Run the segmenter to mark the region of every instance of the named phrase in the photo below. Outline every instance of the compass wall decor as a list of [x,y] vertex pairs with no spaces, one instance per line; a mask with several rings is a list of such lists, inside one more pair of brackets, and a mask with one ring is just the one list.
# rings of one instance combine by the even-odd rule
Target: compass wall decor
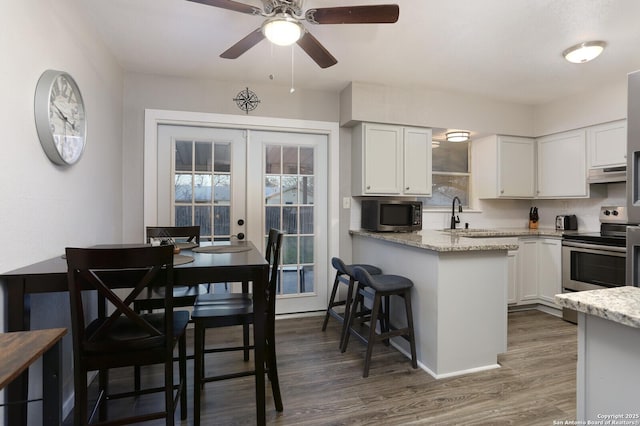
[[257,95],[247,87],[245,89],[239,92],[233,100],[236,104],[241,110],[245,111],[247,115],[249,111],[255,110],[258,105],[260,101]]

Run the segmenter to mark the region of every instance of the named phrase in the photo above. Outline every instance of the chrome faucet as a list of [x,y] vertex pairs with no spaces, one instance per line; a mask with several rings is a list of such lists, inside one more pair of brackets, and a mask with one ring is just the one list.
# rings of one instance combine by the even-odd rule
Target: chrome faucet
[[456,195],[453,199],[452,204],[452,208],[451,223],[450,228],[452,229],[456,229],[456,224],[460,223],[460,217],[455,215],[455,207],[456,199],[458,202],[458,212],[461,213],[463,212],[462,208],[461,201]]

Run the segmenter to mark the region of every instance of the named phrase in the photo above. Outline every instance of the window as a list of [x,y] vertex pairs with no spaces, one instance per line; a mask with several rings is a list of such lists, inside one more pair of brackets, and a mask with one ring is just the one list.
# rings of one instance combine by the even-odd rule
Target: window
[[434,140],[432,143],[432,196],[429,198],[422,198],[423,204],[427,208],[450,207],[455,196],[459,197],[463,206],[469,207],[470,191],[469,192],[470,179],[469,142],[454,142],[438,141]]

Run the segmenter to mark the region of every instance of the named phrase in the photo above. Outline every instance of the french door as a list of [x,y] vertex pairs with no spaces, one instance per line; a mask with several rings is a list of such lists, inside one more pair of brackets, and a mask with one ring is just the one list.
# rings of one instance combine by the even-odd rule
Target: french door
[[[279,275],[277,313],[305,312],[323,309],[326,305],[327,259],[327,239],[322,230],[327,228],[327,136],[320,134],[262,131],[247,129],[231,129],[203,126],[160,124],[157,128],[157,225],[201,225],[201,238],[219,241],[248,238],[259,248],[264,249],[267,234],[271,227],[285,231]],[[225,291],[229,289],[216,286],[214,291]]]

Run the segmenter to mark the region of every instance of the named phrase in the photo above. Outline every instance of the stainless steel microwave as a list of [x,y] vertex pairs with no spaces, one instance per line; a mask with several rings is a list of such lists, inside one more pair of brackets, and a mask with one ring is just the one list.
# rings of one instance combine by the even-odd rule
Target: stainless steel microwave
[[418,201],[398,200],[365,199],[361,201],[361,228],[367,230],[378,232],[410,232],[422,229],[422,202]]

